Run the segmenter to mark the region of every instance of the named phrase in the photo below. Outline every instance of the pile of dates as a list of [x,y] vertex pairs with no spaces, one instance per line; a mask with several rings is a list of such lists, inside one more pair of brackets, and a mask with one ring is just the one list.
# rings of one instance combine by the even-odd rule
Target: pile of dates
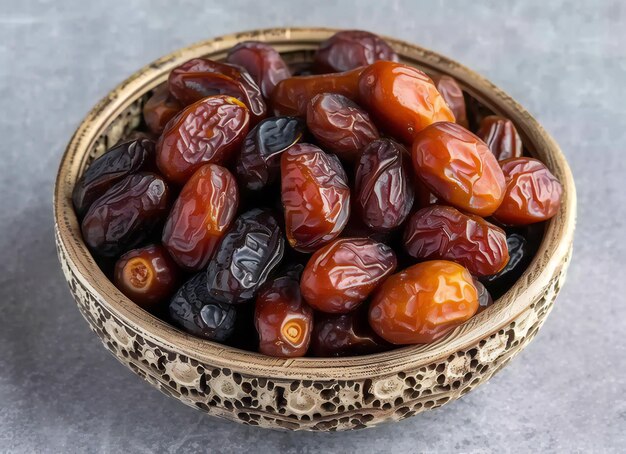
[[507,291],[528,265],[542,237],[543,223],[559,211],[562,186],[543,163],[526,155],[515,125],[508,119],[494,115],[462,91],[457,81],[447,75],[429,74],[398,62],[397,54],[383,39],[364,31],[342,31],[322,43],[309,66],[289,67],[276,50],[263,42],[242,42],[231,49],[223,62],[198,57],[172,69],[167,82],[153,91],[143,107],[142,127],[91,163],[74,188],[73,199],[85,242],[116,286],[137,304],[191,335],[279,357],[360,355],[388,350],[395,345],[432,343],[486,308]]

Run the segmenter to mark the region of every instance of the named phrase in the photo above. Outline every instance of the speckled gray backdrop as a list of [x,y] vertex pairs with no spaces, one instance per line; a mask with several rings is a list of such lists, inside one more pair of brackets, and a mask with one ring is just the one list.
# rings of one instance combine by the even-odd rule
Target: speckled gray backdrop
[[[626,351],[623,344],[626,319],[625,235],[626,119],[626,9],[622,1],[341,1],[168,1],[0,0],[0,410],[0,452],[247,452],[361,452],[573,452],[617,452],[626,450]],[[574,256],[567,283],[550,318],[532,345],[490,382],[456,403],[397,424],[354,433],[334,434],[277,433],[209,418],[150,388],[105,352],[76,309],[61,274],[54,249],[51,205],[53,181],[60,156],[75,127],[93,104],[125,77],[159,56],[196,41],[240,30],[283,25],[319,25],[367,29],[424,45],[474,68],[515,97],[551,131],[571,162],[578,189],[579,215]]]

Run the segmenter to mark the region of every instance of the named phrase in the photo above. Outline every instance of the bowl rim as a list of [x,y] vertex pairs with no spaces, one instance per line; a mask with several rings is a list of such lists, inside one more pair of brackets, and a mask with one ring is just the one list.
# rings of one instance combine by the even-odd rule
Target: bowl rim
[[540,298],[552,279],[567,260],[574,233],[576,214],[576,193],[572,175],[564,156],[556,143],[530,114],[508,95],[480,75],[453,60],[425,48],[398,39],[382,36],[399,54],[401,61],[453,76],[465,90],[489,107],[513,121],[533,154],[538,154],[563,185],[563,198],[559,213],[547,223],[544,238],[534,258],[520,279],[493,305],[433,344],[406,346],[387,352],[353,357],[331,358],[276,358],[227,346],[191,336],[146,312],[118,291],[96,264],[81,237],[79,224],[74,212],[71,197],[73,185],[84,164],[84,156],[116,117],[141,95],[163,82],[172,68],[187,60],[201,55],[222,58],[235,43],[246,40],[266,41],[282,52],[312,49],[340,29],[311,27],[291,28],[262,29],[225,35],[201,41],[173,52],[143,67],[117,86],[93,107],[75,131],[61,159],[54,189],[54,216],[58,247],[63,249],[63,256],[78,279],[105,307],[112,315],[146,338],[179,354],[206,364],[264,377],[310,380],[358,379],[371,376],[392,374],[430,364],[477,345],[480,341],[503,329]]

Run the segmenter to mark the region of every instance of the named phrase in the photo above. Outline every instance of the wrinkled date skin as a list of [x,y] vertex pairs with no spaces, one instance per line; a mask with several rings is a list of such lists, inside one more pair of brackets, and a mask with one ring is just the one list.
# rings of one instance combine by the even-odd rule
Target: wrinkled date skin
[[523,157],[500,161],[506,182],[506,188],[503,200],[501,204],[494,214],[494,218],[503,224],[516,225],[525,225],[547,220],[555,216],[560,207],[562,192],[562,185],[542,162],[536,159]]
[[368,322],[366,308],[359,308],[358,310],[345,314],[334,314],[316,313],[311,339],[310,352],[316,357],[341,357],[371,354],[389,350],[391,346],[373,331]]
[[523,146],[522,141],[512,121],[502,117],[492,115],[486,117],[481,121],[479,130],[476,135],[485,142],[498,161],[516,157],[521,157],[523,152]]
[[504,268],[509,259],[505,232],[500,228],[475,215],[466,215],[454,208],[445,206],[435,205],[422,209],[413,214],[406,227],[404,234],[404,242],[408,253],[413,257],[420,259],[441,259],[454,261],[464,266],[475,276],[485,276],[495,274]]
[[372,142],[364,148],[356,168],[355,193],[358,210],[364,223],[369,227],[378,231],[388,231],[396,228],[402,224],[408,215],[413,205],[414,199],[414,188],[409,154],[403,146],[389,139],[382,139]]
[[398,57],[395,51],[383,39],[376,35],[366,31],[356,30],[345,30],[335,34],[321,44],[315,56],[314,61],[315,68],[319,72],[341,72],[346,71],[370,64],[378,60],[398,61]]
[[160,135],[163,131],[167,123],[183,109],[184,105],[179,102],[169,91],[167,84],[163,84],[155,90],[154,94],[145,102],[143,109],[143,118],[150,131],[155,134]]
[[463,92],[457,81],[449,75],[440,75],[433,78],[433,80],[437,89],[444,99],[454,116],[456,123],[468,129],[467,109]]
[[304,117],[306,115],[308,103],[317,95],[323,93],[334,93],[342,95],[356,102],[359,96],[359,78],[364,68],[358,68],[353,70],[341,73],[320,75],[302,76],[293,77],[285,79],[278,83],[272,95],[272,105],[276,116],[287,115]]
[[382,128],[386,130],[405,143],[411,144],[416,134],[426,127],[436,122],[445,121],[455,122],[454,115],[430,78],[420,70],[403,64],[385,61],[379,61],[367,67],[363,71],[358,81],[360,101]]
[[120,257],[115,266],[113,282],[118,289],[134,302],[145,309],[149,309],[170,298],[176,289],[179,273],[176,265],[162,246],[153,244],[137,249],[131,250]]
[[76,184],[73,191],[72,198],[74,206],[79,217],[83,216],[94,201],[103,194],[112,186],[128,176],[141,170],[145,170],[153,165],[155,152],[154,141],[143,139],[118,144],[93,161]]
[[305,355],[309,347],[313,325],[313,310],[303,301],[297,276],[289,273],[277,278],[263,286],[256,300],[255,309],[255,324],[259,337],[259,351],[266,355],[278,357],[300,357]]
[[170,318],[174,324],[190,334],[206,339],[221,342],[225,341],[230,338],[234,330],[237,314],[234,306],[213,301],[209,296],[206,284],[206,274],[201,272],[189,279],[178,291],[170,301],[169,306],[169,312]]
[[260,88],[263,96],[265,100],[269,100],[276,85],[282,80],[291,77],[289,68],[280,55],[273,47],[265,43],[256,41],[246,41],[238,44],[229,51],[226,59],[227,63],[237,65],[245,69]]
[[284,210],[286,234],[290,246],[301,252],[312,252],[336,238],[344,228],[350,216],[350,190],[345,172],[336,157],[325,153],[314,145],[301,143],[293,146],[281,155],[281,193]]
[[350,162],[357,161],[362,148],[379,137],[378,130],[365,110],[361,109],[357,104],[342,95],[334,93],[322,93],[314,97],[308,105],[306,119],[308,129],[313,135],[324,150],[337,154],[343,160]]
[[165,181],[157,175],[149,172],[141,172],[126,177],[114,185],[92,204],[83,219],[81,227],[84,240],[91,250],[101,256],[114,257],[138,245],[149,237],[153,230],[167,215],[169,196],[169,190]]
[[222,303],[237,304],[245,302],[254,298],[259,287],[264,284],[269,275],[278,267],[283,257],[285,245],[281,230],[275,218],[267,211],[259,209],[253,209],[239,216],[230,230],[224,236],[207,268],[207,284],[211,298]]
[[239,196],[237,184],[233,176],[226,168],[213,164],[207,164],[199,169],[184,186],[171,210],[163,231],[162,242],[176,262],[185,269],[195,271],[203,269],[211,257],[217,244],[230,225],[237,211],[239,200]]
[[500,205],[504,196],[505,182],[503,173],[496,159],[484,142],[461,126],[454,123],[442,122],[429,126],[418,134],[412,148],[413,165],[417,175],[434,194],[448,203],[464,211],[482,216],[490,216]]
[[510,258],[506,266],[499,272],[493,275],[480,278],[483,283],[488,286],[491,292],[497,297],[505,293],[515,282],[520,277],[532,258],[531,249],[526,238],[522,235],[517,233],[512,233],[507,236],[507,247]]
[[267,108],[260,89],[248,72],[236,66],[203,58],[195,58],[181,65],[171,71],[168,81],[169,91],[185,106],[196,102],[208,96],[223,95],[233,97],[244,103],[249,110],[252,124],[255,124],[267,116]]
[[314,253],[305,267],[301,279],[301,289],[304,299],[316,310],[329,313],[346,313],[351,311],[361,304],[379,284],[396,269],[397,261],[393,250],[385,244],[376,242],[370,239],[355,239],[346,238],[336,240],[320,249]]
[[249,132],[245,139],[238,159],[236,168],[239,181],[243,183],[248,190],[259,190],[276,180],[280,171],[280,158],[282,153],[290,147],[300,141],[305,131],[305,125],[302,119],[295,117],[272,117],[262,121]]
[[201,100],[189,106],[173,119],[168,124],[157,143],[157,164],[160,171],[168,180],[180,185],[184,184],[198,168],[207,163],[223,164],[228,162],[233,154],[239,150],[248,131],[249,123],[249,116],[248,109],[239,101],[234,98],[225,96],[212,96]]
[[439,339],[472,317],[478,310],[478,295],[469,271],[457,263],[441,260],[435,260],[416,264],[388,278],[375,294],[370,305],[369,314],[370,325],[381,337],[393,344],[427,344]]

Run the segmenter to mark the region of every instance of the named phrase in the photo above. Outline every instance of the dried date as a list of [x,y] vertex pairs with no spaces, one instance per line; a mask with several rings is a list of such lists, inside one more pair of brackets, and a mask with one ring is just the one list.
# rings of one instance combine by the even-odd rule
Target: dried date
[[155,90],[154,94],[145,102],[143,109],[143,118],[150,131],[156,135],[160,135],[169,121],[173,118],[183,109],[184,105],[179,102],[169,91],[167,84],[164,84]]
[[433,80],[437,89],[442,96],[455,117],[455,122],[466,128],[468,127],[467,111],[463,92],[457,81],[449,75],[440,75],[433,78]]
[[476,135],[485,142],[498,161],[501,161],[510,158],[517,157],[521,157],[523,152],[523,146],[522,141],[512,121],[502,117],[491,115],[482,119],[479,130]]

